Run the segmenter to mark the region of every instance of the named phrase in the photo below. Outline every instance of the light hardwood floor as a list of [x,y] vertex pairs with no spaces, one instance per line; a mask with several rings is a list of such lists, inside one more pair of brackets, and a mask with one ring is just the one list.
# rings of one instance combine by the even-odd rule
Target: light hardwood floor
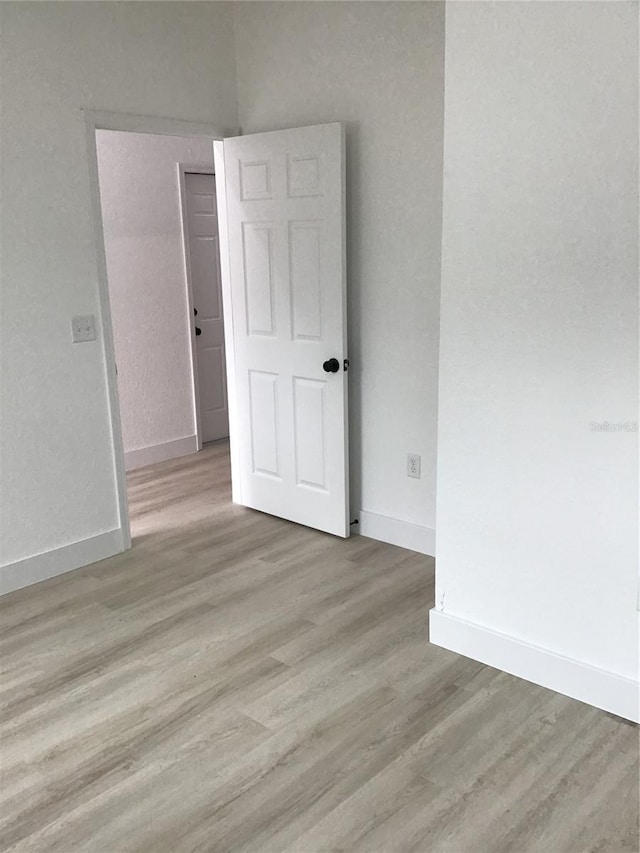
[[433,599],[433,560],[358,536],[344,541],[231,505],[227,446],[220,442],[197,455],[135,471],[130,477],[133,551],[0,598],[3,708],[1,850],[119,853],[123,851],[253,851],[257,853],[334,851],[466,853],[609,853],[638,850],[638,729],[604,713],[428,644],[428,611]]

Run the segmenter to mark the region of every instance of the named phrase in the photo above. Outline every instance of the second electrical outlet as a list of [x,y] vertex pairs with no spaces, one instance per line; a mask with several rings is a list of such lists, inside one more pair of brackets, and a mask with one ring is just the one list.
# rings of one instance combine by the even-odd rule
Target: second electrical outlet
[[420,478],[421,474],[421,456],[418,454],[409,453],[407,457],[407,476],[414,478]]

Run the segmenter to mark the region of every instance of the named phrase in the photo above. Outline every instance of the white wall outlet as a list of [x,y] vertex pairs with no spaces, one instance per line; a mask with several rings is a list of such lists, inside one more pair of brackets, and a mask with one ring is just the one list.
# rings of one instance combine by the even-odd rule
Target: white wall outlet
[[72,339],[74,343],[92,341],[96,340],[96,328],[94,315],[77,315],[72,317]]
[[410,453],[407,457],[407,476],[414,478],[420,478],[421,474],[421,456],[418,454],[414,454]]

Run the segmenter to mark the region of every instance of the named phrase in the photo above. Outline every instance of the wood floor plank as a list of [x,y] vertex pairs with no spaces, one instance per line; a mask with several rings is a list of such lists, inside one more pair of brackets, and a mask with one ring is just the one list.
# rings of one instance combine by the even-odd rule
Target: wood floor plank
[[2,733],[0,748],[0,850],[72,853],[192,853],[199,850],[226,853],[347,853],[633,853],[638,851],[638,728],[587,706],[428,644],[427,616],[435,595],[433,559],[363,537],[342,540],[231,504],[228,445],[222,441],[193,455],[129,473],[133,551],[0,598],[0,686]]

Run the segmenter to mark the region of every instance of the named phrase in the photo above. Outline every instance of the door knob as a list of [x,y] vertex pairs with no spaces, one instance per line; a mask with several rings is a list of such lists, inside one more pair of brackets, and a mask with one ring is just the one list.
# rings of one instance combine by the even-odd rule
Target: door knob
[[335,373],[339,371],[340,365],[339,360],[335,358],[331,358],[323,363],[323,371],[330,373]]
[[195,329],[195,335],[197,336],[201,335],[202,331],[199,327],[196,326]]

